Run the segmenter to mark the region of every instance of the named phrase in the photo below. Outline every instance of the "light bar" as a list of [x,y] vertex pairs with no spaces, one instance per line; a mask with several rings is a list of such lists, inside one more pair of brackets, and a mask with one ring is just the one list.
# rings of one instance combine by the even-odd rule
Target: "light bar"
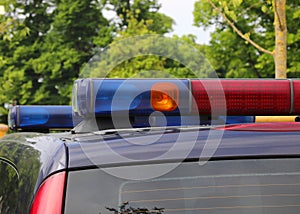
[[[95,118],[99,127],[99,120],[103,128],[112,128],[114,119],[118,119],[123,122],[123,119],[129,118],[130,125],[134,127],[157,126],[168,126],[209,124],[213,121],[220,121],[227,124],[242,123],[251,123],[255,121],[253,116],[290,115],[300,115],[300,80],[291,80],[285,79],[277,80],[255,79],[251,80],[209,79],[115,79],[80,79],[75,81],[73,89],[73,109],[69,106],[14,106],[9,112],[9,125],[11,129],[34,130],[65,129],[72,129],[74,123]],[[128,128],[125,120],[124,125]],[[294,117],[298,121],[299,117]]]
[[196,79],[191,80],[165,79],[80,79],[75,82],[73,98],[73,109],[76,114],[84,118],[92,116],[101,117],[111,117],[111,113],[123,115],[129,112],[129,115],[136,116],[150,115],[153,111],[160,111],[169,116],[210,115],[213,109],[215,115],[242,116],[246,115],[251,116],[262,115],[266,116],[273,115],[298,115],[300,112],[300,80],[293,80],[283,79],[279,80],[271,79],[240,79],[236,80],[228,79],[204,79],[202,80]]
[[10,129],[17,130],[17,129],[28,130],[28,131],[32,130],[36,131],[37,130],[62,129],[69,129],[73,128],[72,111],[72,106],[24,106],[20,105],[18,106],[13,106],[9,113],[9,125]]

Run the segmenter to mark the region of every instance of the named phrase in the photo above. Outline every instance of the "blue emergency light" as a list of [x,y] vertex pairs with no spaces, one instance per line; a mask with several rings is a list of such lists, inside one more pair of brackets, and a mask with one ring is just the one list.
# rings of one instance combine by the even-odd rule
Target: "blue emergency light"
[[8,120],[10,129],[17,130],[17,129],[28,130],[38,130],[61,129],[73,129],[72,110],[72,106],[29,106],[17,105],[19,106],[14,106],[10,109],[9,116]]

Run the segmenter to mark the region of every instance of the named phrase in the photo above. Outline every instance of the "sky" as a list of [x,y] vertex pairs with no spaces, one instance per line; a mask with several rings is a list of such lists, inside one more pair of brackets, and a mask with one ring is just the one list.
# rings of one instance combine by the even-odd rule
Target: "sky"
[[210,39],[210,31],[205,31],[202,29],[198,27],[193,26],[193,16],[194,2],[197,0],[158,0],[158,1],[161,5],[161,7],[160,12],[161,12],[169,16],[174,19],[175,23],[173,27],[174,32],[171,33],[171,35],[174,34],[181,36],[183,35],[190,34],[197,36],[197,40],[196,41],[201,44],[205,43],[207,45]]

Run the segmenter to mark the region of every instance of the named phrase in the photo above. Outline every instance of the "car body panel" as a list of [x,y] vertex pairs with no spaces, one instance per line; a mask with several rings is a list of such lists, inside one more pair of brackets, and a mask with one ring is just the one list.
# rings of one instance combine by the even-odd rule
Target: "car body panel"
[[[127,136],[112,135],[102,136],[96,134],[78,135],[75,140],[67,143],[70,155],[69,162],[69,168],[74,168],[90,166],[98,166],[115,164],[119,165],[134,164],[140,162],[166,161],[192,159],[206,159],[210,158],[215,159],[246,158],[279,157],[285,157],[300,156],[300,132],[259,132],[237,131],[203,130],[198,129],[181,131],[180,129],[175,129],[167,132],[161,132],[154,134],[137,132]],[[157,142],[151,144],[152,140],[159,138]],[[169,154],[164,156],[164,153],[173,150]]]

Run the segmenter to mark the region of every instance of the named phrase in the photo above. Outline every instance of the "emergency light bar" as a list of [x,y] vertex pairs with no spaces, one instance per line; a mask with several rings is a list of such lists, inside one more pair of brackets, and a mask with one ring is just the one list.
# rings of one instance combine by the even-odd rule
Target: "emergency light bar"
[[[160,126],[201,125],[208,125],[213,121],[221,121],[222,124],[247,123],[255,122],[255,116],[260,115],[266,116],[271,115],[300,115],[300,80],[292,80],[284,79],[276,80],[256,79],[252,80],[241,79],[235,80],[221,79],[80,79],[75,81],[73,91],[72,106],[14,106],[9,112],[9,125],[11,129],[34,130],[65,129],[70,129],[81,121],[87,121],[92,118],[96,118],[102,124],[107,122],[108,126],[98,127],[99,129],[113,128],[112,117],[122,120],[129,117],[131,127]],[[152,114],[157,111],[161,114]]]
[[231,116],[252,115],[296,115],[300,114],[300,80],[290,80],[286,79],[276,80],[257,79],[253,80],[245,79],[232,80],[224,79],[205,79],[201,80],[197,79],[125,79],[80,79],[75,82],[73,92],[73,110],[77,116],[84,118],[94,115],[97,117],[109,117],[113,114],[129,112],[129,115],[148,115],[155,111],[163,112],[166,115],[210,115],[213,109],[215,114],[221,112]]
[[15,130],[19,129],[26,130],[37,130],[37,131],[53,129],[73,129],[72,110],[72,106],[27,106],[17,105],[19,106],[14,106],[10,109],[9,116],[8,120],[10,129]]

